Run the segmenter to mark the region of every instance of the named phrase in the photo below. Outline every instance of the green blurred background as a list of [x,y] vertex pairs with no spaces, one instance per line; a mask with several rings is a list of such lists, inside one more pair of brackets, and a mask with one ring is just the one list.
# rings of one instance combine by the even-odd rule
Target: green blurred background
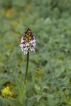
[[[4,86],[4,84],[9,83],[7,82],[14,83],[14,79],[16,74],[20,77],[21,75],[23,79],[25,71],[26,60],[26,56],[24,54],[21,50],[19,44],[20,46],[20,40],[26,29],[29,28],[31,29],[36,39],[36,52],[35,54],[31,52],[30,53],[29,73],[28,76],[29,82],[32,86],[35,86],[35,84],[33,85],[33,75],[35,80],[36,79],[36,75],[35,77],[36,72],[38,72],[37,77],[38,75],[38,80],[40,80],[40,87],[45,88],[44,86],[46,86],[50,89],[48,89],[48,94],[50,94],[54,96],[55,97],[49,96],[48,95],[48,100],[43,100],[43,103],[42,101],[36,105],[31,105],[32,106],[48,106],[59,106],[71,106],[71,0],[0,0],[0,91]],[[29,96],[32,96],[32,92],[31,94],[30,92]],[[29,89],[33,89],[30,86]],[[54,103],[51,105],[51,101]],[[32,103],[30,102],[30,104],[34,104]],[[30,105],[26,105],[29,106],[31,106]]]

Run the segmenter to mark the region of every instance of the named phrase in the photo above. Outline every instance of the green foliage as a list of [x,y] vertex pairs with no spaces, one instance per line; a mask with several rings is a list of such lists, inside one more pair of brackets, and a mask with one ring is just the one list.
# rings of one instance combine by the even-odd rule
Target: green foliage
[[[13,105],[16,106],[21,106],[21,102],[25,106],[71,106],[71,0],[21,0],[0,0],[0,105],[3,106]],[[22,84],[24,78],[25,72],[26,60],[26,56],[22,53],[20,48],[19,46],[21,37],[25,31],[28,27],[31,29],[35,36],[37,45],[36,48],[36,52],[35,54],[31,52],[30,53],[30,60],[28,74],[28,80],[26,88],[26,95],[24,103],[22,102],[23,100],[23,96],[24,92]],[[15,86],[11,88],[14,92],[15,94],[8,100],[5,99],[7,98],[3,98],[2,95],[1,90],[7,86],[13,86],[11,85]],[[15,84],[15,77],[18,76],[18,79]]]
[[11,99],[11,104],[14,106],[18,105],[16,106],[22,106],[18,100],[13,99],[12,101]]
[[[18,78],[16,78],[16,83],[18,91],[18,100],[22,106],[23,106],[25,99],[26,90],[26,86],[24,85],[24,81],[22,84],[21,81],[20,82]],[[15,102],[15,101],[14,100],[14,102]]]
[[9,101],[4,99],[0,96],[0,106],[8,106],[9,105]]

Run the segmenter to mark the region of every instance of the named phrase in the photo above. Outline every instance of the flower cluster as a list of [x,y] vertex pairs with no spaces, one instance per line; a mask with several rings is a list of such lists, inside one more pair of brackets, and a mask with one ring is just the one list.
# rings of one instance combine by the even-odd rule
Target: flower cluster
[[2,96],[6,98],[7,96],[11,96],[12,94],[12,92],[11,92],[9,87],[7,87],[1,90]]
[[34,35],[33,36],[31,29],[30,31],[29,27],[22,37],[21,40],[20,46],[22,50],[24,53],[25,54],[26,54],[30,51],[35,51],[36,41]]

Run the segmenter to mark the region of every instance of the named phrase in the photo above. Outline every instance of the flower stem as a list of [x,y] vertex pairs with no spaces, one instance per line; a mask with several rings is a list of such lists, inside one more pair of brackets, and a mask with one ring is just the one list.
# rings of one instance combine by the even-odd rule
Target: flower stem
[[29,51],[27,54],[27,58],[26,69],[25,75],[24,84],[28,83],[27,82],[27,78],[28,70],[29,58]]

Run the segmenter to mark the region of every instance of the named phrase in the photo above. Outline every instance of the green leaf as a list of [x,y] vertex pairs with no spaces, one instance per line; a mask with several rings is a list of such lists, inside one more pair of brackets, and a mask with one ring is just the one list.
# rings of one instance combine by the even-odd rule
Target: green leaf
[[7,100],[3,99],[5,98],[0,97],[0,106],[8,106],[8,104]]
[[25,83],[21,83],[21,82],[17,77],[16,79],[16,83],[18,91],[18,97],[21,104],[24,104],[25,99],[26,87],[27,86],[23,85]]
[[13,103],[10,103],[14,106],[22,106],[18,100],[14,99],[10,101]]
[[58,100],[59,99],[55,99],[53,95],[48,94],[48,106],[57,106]]

